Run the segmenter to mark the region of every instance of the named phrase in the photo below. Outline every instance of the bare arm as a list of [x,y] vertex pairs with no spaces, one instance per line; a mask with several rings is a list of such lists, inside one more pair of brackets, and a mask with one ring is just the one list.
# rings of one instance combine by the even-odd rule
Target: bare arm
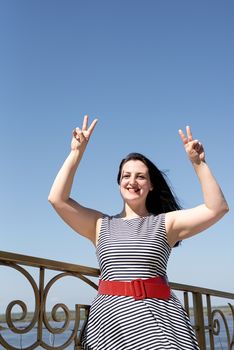
[[79,165],[85,150],[89,139],[94,129],[98,119],[94,120],[88,129],[88,116],[85,116],[84,119],[82,129],[77,128],[73,131],[73,135],[71,143],[71,151],[58,173],[51,188],[48,199],[63,220],[78,233],[90,239],[95,245],[96,237],[97,227],[101,217],[102,217],[102,213],[83,206],[70,197],[70,194],[75,174]]
[[180,129],[180,135],[184,144],[185,149],[197,175],[200,182],[203,195],[203,204],[191,209],[170,212],[166,214],[166,226],[169,244],[173,246],[178,240],[182,240],[190,237],[206,229],[215,223],[223,217],[225,213],[227,213],[229,209],[221,189],[210,169],[205,161],[205,154],[202,144],[197,140],[193,140],[190,128],[187,126],[187,138]]

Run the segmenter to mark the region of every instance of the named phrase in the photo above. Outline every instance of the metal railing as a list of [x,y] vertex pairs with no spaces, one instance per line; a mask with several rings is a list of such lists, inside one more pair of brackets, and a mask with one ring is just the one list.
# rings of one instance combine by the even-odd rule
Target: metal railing
[[[81,347],[80,341],[81,335],[86,323],[89,311],[89,305],[75,304],[71,312],[66,304],[62,303],[56,303],[50,311],[46,309],[46,305],[48,294],[54,284],[65,277],[69,276],[77,278],[97,290],[97,284],[93,282],[90,278],[99,276],[99,269],[73,264],[0,251],[0,264],[7,269],[13,269],[28,281],[33,292],[35,301],[35,307],[33,312],[30,312],[30,318],[26,303],[21,299],[12,300],[7,306],[4,315],[1,316],[0,323],[0,349],[16,350],[20,349],[27,350],[32,350],[38,348],[52,350],[72,349],[79,350]],[[234,348],[234,308],[232,305],[234,298],[234,294],[220,291],[175,283],[170,283],[172,290],[176,293],[180,293],[182,302],[187,313],[191,319],[201,350],[216,350],[221,349],[230,350]],[[34,341],[25,345],[22,340],[24,335],[33,331],[36,332]],[[56,344],[53,340],[56,335],[67,334],[68,329],[70,329],[69,335],[60,345]],[[214,296],[227,304],[221,307],[213,306],[212,303]],[[45,273],[49,271],[53,271],[55,275],[46,282]],[[11,339],[18,336],[21,340],[17,346],[12,343]],[[30,268],[37,269],[39,278],[37,282]],[[14,311],[16,306],[22,310],[15,315]],[[45,332],[51,336],[45,340]],[[0,303],[2,297],[0,287]],[[0,286],[5,282],[0,280]],[[61,320],[61,312],[63,316]]]

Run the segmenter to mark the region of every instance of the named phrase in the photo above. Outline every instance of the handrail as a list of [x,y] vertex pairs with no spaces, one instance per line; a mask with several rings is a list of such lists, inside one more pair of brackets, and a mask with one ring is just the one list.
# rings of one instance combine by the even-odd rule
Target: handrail
[[234,293],[233,293],[222,291],[201,287],[190,285],[181,284],[173,282],[170,282],[170,285],[172,289],[179,291],[184,291],[196,293],[207,294],[211,295],[215,297],[219,297],[223,298],[232,299],[234,300]]
[[77,272],[89,276],[94,276],[96,277],[99,273],[99,269],[94,268],[75,264],[67,263],[59,261],[52,260],[35,257],[19,254],[12,253],[10,252],[0,251],[0,261],[8,263],[13,263],[27,266],[36,267],[40,268],[40,267],[52,270],[62,271]]
[[[50,321],[46,307],[46,303],[48,294],[52,286],[59,280],[66,276],[76,277],[88,284],[91,288],[98,289],[97,284],[86,277],[99,277],[99,269],[85,266],[18,254],[10,252],[0,251],[0,265],[8,268],[12,268],[25,277],[30,284],[34,293],[35,299],[35,309],[29,324],[19,327],[15,319],[12,311],[15,306],[20,307],[22,311],[20,317],[21,322],[25,321],[28,313],[27,306],[22,300],[14,300],[6,307],[4,327],[0,325],[0,347],[9,350],[31,350],[35,349],[39,346],[45,349],[51,350],[53,349],[62,350],[72,346],[76,350],[80,349],[81,323],[83,322],[83,329],[87,320],[89,309],[89,305],[74,305],[74,311],[70,311],[66,305],[62,303],[58,303],[52,307]],[[173,290],[183,292],[183,303],[186,310],[191,319],[201,350],[216,350],[216,339],[221,340],[222,330],[226,340],[223,349],[230,350],[234,348],[234,309],[230,302],[226,305],[229,309],[229,317],[224,313],[223,309],[212,305],[212,298],[217,297],[225,299],[234,300],[234,293],[210,289],[170,282],[170,285]],[[37,338],[34,343],[28,346],[21,345],[17,347],[9,342],[6,338],[5,334],[10,332],[22,339],[23,335],[28,333],[37,327]],[[54,337],[58,334],[65,334],[68,330],[72,323],[72,330],[64,343],[60,345],[52,345],[45,341],[45,331]],[[39,281],[37,281],[27,269],[27,267],[32,267],[38,270],[39,274]],[[45,280],[45,271],[52,270],[57,274],[46,283]],[[58,327],[58,310],[62,310],[64,316],[62,326]],[[85,322],[81,319],[83,314]],[[51,321],[56,324],[57,326],[52,325]],[[1,289],[0,291],[0,301],[1,299]],[[232,324],[228,324],[228,319]]]

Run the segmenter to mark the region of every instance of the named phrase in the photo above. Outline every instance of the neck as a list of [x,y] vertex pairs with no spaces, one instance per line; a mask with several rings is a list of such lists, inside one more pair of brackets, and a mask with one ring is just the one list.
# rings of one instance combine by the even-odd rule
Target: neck
[[130,205],[125,204],[125,205],[121,213],[120,214],[121,217],[127,218],[136,217],[147,216],[149,213],[145,206],[143,207],[135,208],[128,206]]

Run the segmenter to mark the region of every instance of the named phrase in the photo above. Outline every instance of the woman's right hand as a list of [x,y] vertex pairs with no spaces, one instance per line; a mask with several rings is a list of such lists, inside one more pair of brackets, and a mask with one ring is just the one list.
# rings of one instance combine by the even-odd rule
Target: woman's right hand
[[73,130],[73,135],[71,143],[71,150],[76,150],[81,149],[79,150],[84,150],[94,129],[97,123],[98,119],[94,119],[90,126],[88,128],[88,118],[90,118],[86,115],[85,114],[83,121],[82,129],[81,129],[77,127],[77,128]]

